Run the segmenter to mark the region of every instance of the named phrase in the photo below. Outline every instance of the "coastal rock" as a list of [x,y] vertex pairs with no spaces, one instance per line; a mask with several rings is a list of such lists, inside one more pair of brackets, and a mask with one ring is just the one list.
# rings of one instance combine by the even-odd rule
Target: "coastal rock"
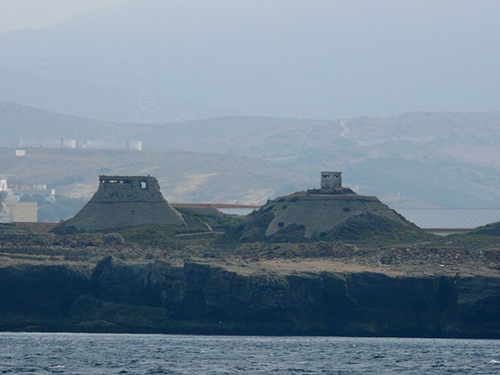
[[[287,274],[271,271],[245,275],[219,267],[188,261],[182,266],[174,266],[165,262],[134,265],[116,263],[108,258],[97,267],[92,277],[94,297],[122,306],[123,310],[141,308],[145,314],[151,313],[152,319],[144,329],[153,331],[239,334],[313,334],[442,337],[500,337],[500,323],[490,324],[500,319],[500,278],[445,276],[393,276],[370,272],[304,272]],[[100,319],[106,320],[106,309],[100,309]],[[159,309],[165,315],[158,319]],[[126,323],[126,312],[120,319]]]
[[22,264],[17,266],[0,267],[0,330],[28,330],[32,331],[49,330],[72,330],[72,325],[69,318],[71,305],[81,295],[87,293],[92,268],[81,266],[56,265],[52,266],[29,264]]
[[4,330],[24,330],[28,329],[103,332],[143,332],[233,334],[289,334],[371,336],[450,337],[500,338],[500,278],[483,276],[468,277],[435,275],[413,276],[397,276],[376,272],[279,272],[271,269],[245,274],[219,266],[197,262],[171,263],[162,260],[146,263],[126,263],[107,256],[92,270],[87,267],[62,265],[58,266],[30,265],[0,267],[0,328]]
[[0,315],[2,319],[1,329],[29,329],[104,332],[143,332],[233,334],[290,334],[371,336],[454,337],[500,338],[500,278],[481,276],[468,277],[435,275],[419,276],[396,276],[382,273],[361,271],[355,272],[295,272],[285,273],[269,270],[244,274],[219,266],[194,262],[175,264],[163,260],[146,263],[126,263],[107,256],[96,266],[91,274],[89,268],[62,266],[16,266],[0,268]]
[[45,313],[59,313],[71,305],[76,298],[85,293],[88,287],[91,271],[90,267],[80,266],[56,265],[52,266],[23,264],[22,265],[0,268],[0,304],[2,311],[36,312]]

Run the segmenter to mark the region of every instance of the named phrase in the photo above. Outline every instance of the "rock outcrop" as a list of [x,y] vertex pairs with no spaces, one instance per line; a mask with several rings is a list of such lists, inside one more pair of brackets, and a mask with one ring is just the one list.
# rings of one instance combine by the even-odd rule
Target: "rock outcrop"
[[177,265],[163,261],[136,264],[124,263],[109,257],[99,263],[92,273],[81,267],[0,267],[0,329],[21,330],[25,329],[106,332],[146,332],[244,334],[300,334],[440,337],[500,338],[500,278],[484,276],[463,277],[458,275],[397,276],[375,272],[306,272],[284,273],[272,271],[245,274],[218,266],[192,262]]
[[12,266],[0,267],[0,330],[65,330],[71,325],[68,321],[70,314],[70,307],[78,299],[80,295],[88,293],[89,279],[93,269],[87,266],[48,265],[21,264]]
[[59,227],[58,230],[97,231],[106,229],[144,225],[148,224],[159,225],[170,225],[181,226],[186,224],[181,214],[166,201],[161,193],[157,179],[150,176],[100,176],[98,190],[87,204],[72,218]]

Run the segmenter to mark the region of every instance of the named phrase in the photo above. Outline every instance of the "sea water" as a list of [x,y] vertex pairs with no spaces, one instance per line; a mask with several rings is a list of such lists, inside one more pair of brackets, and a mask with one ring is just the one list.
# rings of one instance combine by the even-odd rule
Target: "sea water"
[[500,374],[500,341],[488,340],[450,340],[428,339],[371,338],[317,337],[267,337],[109,334],[37,333],[0,333],[0,374],[204,374],[426,374]]

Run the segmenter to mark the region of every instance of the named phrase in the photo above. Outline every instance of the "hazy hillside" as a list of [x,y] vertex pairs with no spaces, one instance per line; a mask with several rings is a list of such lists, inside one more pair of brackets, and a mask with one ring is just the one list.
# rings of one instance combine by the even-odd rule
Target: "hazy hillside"
[[21,138],[29,138],[33,139],[52,138],[56,139],[63,138],[69,138],[76,139],[80,147],[84,143],[88,140],[95,139],[114,139],[118,138],[127,139],[144,139],[144,135],[149,133],[143,130],[148,129],[148,125],[128,124],[120,124],[112,122],[105,122],[74,116],[64,115],[36,108],[20,105],[16,103],[6,102],[0,102],[0,129],[2,132],[2,137],[0,137],[0,146],[7,147],[17,147],[18,143]]
[[359,118],[331,121],[250,116],[242,117],[221,117],[167,124],[141,124],[106,122],[64,115],[13,103],[0,102],[0,123],[3,133],[0,139],[0,146],[16,147],[20,138],[76,138],[79,145],[90,139],[135,139],[143,141],[145,150],[168,149],[264,157],[268,159],[293,158],[321,153],[352,149],[366,157],[373,157],[402,150],[406,154],[409,149],[428,157],[447,155],[465,162],[469,161],[488,166],[498,166],[500,149],[496,146],[500,140],[498,129],[500,122],[500,112],[460,113],[437,113],[415,112],[387,118]]
[[55,187],[60,194],[73,198],[84,197],[89,198],[97,190],[98,174],[145,175],[150,174],[158,178],[164,195],[172,202],[216,202],[261,204],[270,197],[305,186],[309,186],[307,177],[281,168],[270,162],[255,158],[184,152],[153,152],[90,150],[52,149],[37,148],[29,149],[24,157],[14,157],[14,149],[0,148],[1,174],[13,174],[21,181],[28,184],[37,183],[47,183],[51,187]]
[[462,3],[425,0],[401,3],[390,0],[369,1],[297,0],[256,0],[241,2],[230,0],[148,0],[132,0],[114,8],[95,11],[68,20],[54,27],[41,30],[25,30],[0,35],[0,100],[17,102],[63,113],[105,120],[161,123],[186,119],[233,115],[252,115],[328,119],[362,116],[385,116],[417,110],[458,111],[479,111],[499,108],[498,85],[500,50],[494,46],[500,33],[500,3],[493,1]]
[[[433,206],[456,207],[500,207],[500,154],[498,128],[500,113],[412,113],[389,118],[360,118],[338,121],[283,119],[265,117],[225,117],[161,125],[108,123],[51,113],[10,103],[0,103],[1,146],[7,147],[0,156],[1,173],[10,173],[30,183],[50,183],[66,196],[89,198],[95,189],[98,173],[134,174],[149,173],[158,177],[169,198],[181,202],[220,202],[265,203],[266,199],[319,185],[319,172],[323,170],[343,170],[345,184],[362,194],[375,195],[395,207]],[[15,158],[13,148],[22,136],[27,137],[76,137],[79,145],[89,139],[138,139],[144,142],[144,152],[29,149],[27,157]]]

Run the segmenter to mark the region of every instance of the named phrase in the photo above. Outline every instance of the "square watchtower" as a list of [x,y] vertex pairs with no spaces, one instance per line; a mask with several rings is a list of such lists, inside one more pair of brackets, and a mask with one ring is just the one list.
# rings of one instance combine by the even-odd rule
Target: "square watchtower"
[[321,172],[321,188],[323,189],[340,188],[342,187],[342,172],[334,172],[328,171],[330,172]]

